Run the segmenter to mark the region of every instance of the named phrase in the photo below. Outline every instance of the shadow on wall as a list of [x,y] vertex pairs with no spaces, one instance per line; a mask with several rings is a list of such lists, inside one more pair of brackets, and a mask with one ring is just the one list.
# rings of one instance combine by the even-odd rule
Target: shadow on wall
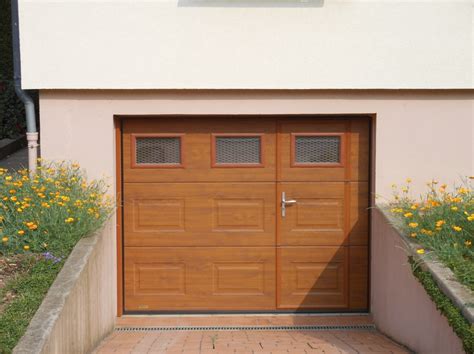
[[292,8],[313,7],[315,8],[324,6],[324,0],[178,0],[178,7],[211,7],[234,8]]

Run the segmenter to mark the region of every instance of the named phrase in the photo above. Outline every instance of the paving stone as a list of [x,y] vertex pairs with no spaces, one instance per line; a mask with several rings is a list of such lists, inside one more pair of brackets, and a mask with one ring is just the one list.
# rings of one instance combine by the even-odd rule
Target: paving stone
[[252,353],[256,354],[305,353],[346,354],[405,353],[409,352],[381,334],[375,331],[363,330],[353,331],[347,330],[333,331],[255,331],[239,330],[241,331],[221,331],[217,332],[201,331],[180,332],[172,331],[157,331],[136,333],[122,332],[114,332],[96,349],[95,354],[122,353],[131,353],[135,354],[148,353],[163,353],[167,354],[182,353],[216,354],[223,353]]

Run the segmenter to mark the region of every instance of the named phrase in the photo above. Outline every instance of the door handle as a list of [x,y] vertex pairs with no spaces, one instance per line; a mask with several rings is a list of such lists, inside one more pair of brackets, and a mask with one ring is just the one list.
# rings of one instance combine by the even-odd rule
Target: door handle
[[297,201],[295,200],[286,200],[286,193],[284,192],[282,192],[281,197],[281,216],[284,217],[286,216],[286,207],[287,205],[291,205],[296,204]]

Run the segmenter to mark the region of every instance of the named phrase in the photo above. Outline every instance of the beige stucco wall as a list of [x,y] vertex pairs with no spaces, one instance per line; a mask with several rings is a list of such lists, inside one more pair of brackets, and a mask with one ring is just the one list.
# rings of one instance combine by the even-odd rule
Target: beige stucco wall
[[471,0],[116,0],[19,0],[23,88],[34,89],[203,89],[242,89],[417,88],[473,88],[473,9]]
[[375,322],[379,330],[408,347],[415,352],[421,354],[459,354],[464,353],[461,340],[453,331],[446,318],[436,308],[423,287],[413,275],[408,262],[408,251],[397,231],[389,224],[383,213],[378,210],[372,212],[373,217],[371,251],[371,311]]
[[382,196],[389,196],[392,182],[402,182],[407,177],[413,178],[415,191],[423,189],[425,182],[433,178],[450,184],[461,176],[474,175],[473,118],[474,91],[210,91],[40,91],[41,131],[41,149],[43,157],[50,159],[73,159],[85,166],[92,177],[109,176],[113,182],[115,171],[115,154],[113,120],[113,115],[204,114],[376,114],[375,151],[375,191]]

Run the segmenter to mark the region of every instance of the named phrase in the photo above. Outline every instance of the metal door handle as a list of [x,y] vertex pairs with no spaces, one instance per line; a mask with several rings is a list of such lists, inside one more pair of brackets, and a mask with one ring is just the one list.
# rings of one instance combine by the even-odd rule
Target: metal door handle
[[286,207],[287,205],[291,205],[296,204],[297,201],[295,200],[286,200],[286,193],[284,192],[282,192],[281,199],[281,216],[284,217],[286,216]]

